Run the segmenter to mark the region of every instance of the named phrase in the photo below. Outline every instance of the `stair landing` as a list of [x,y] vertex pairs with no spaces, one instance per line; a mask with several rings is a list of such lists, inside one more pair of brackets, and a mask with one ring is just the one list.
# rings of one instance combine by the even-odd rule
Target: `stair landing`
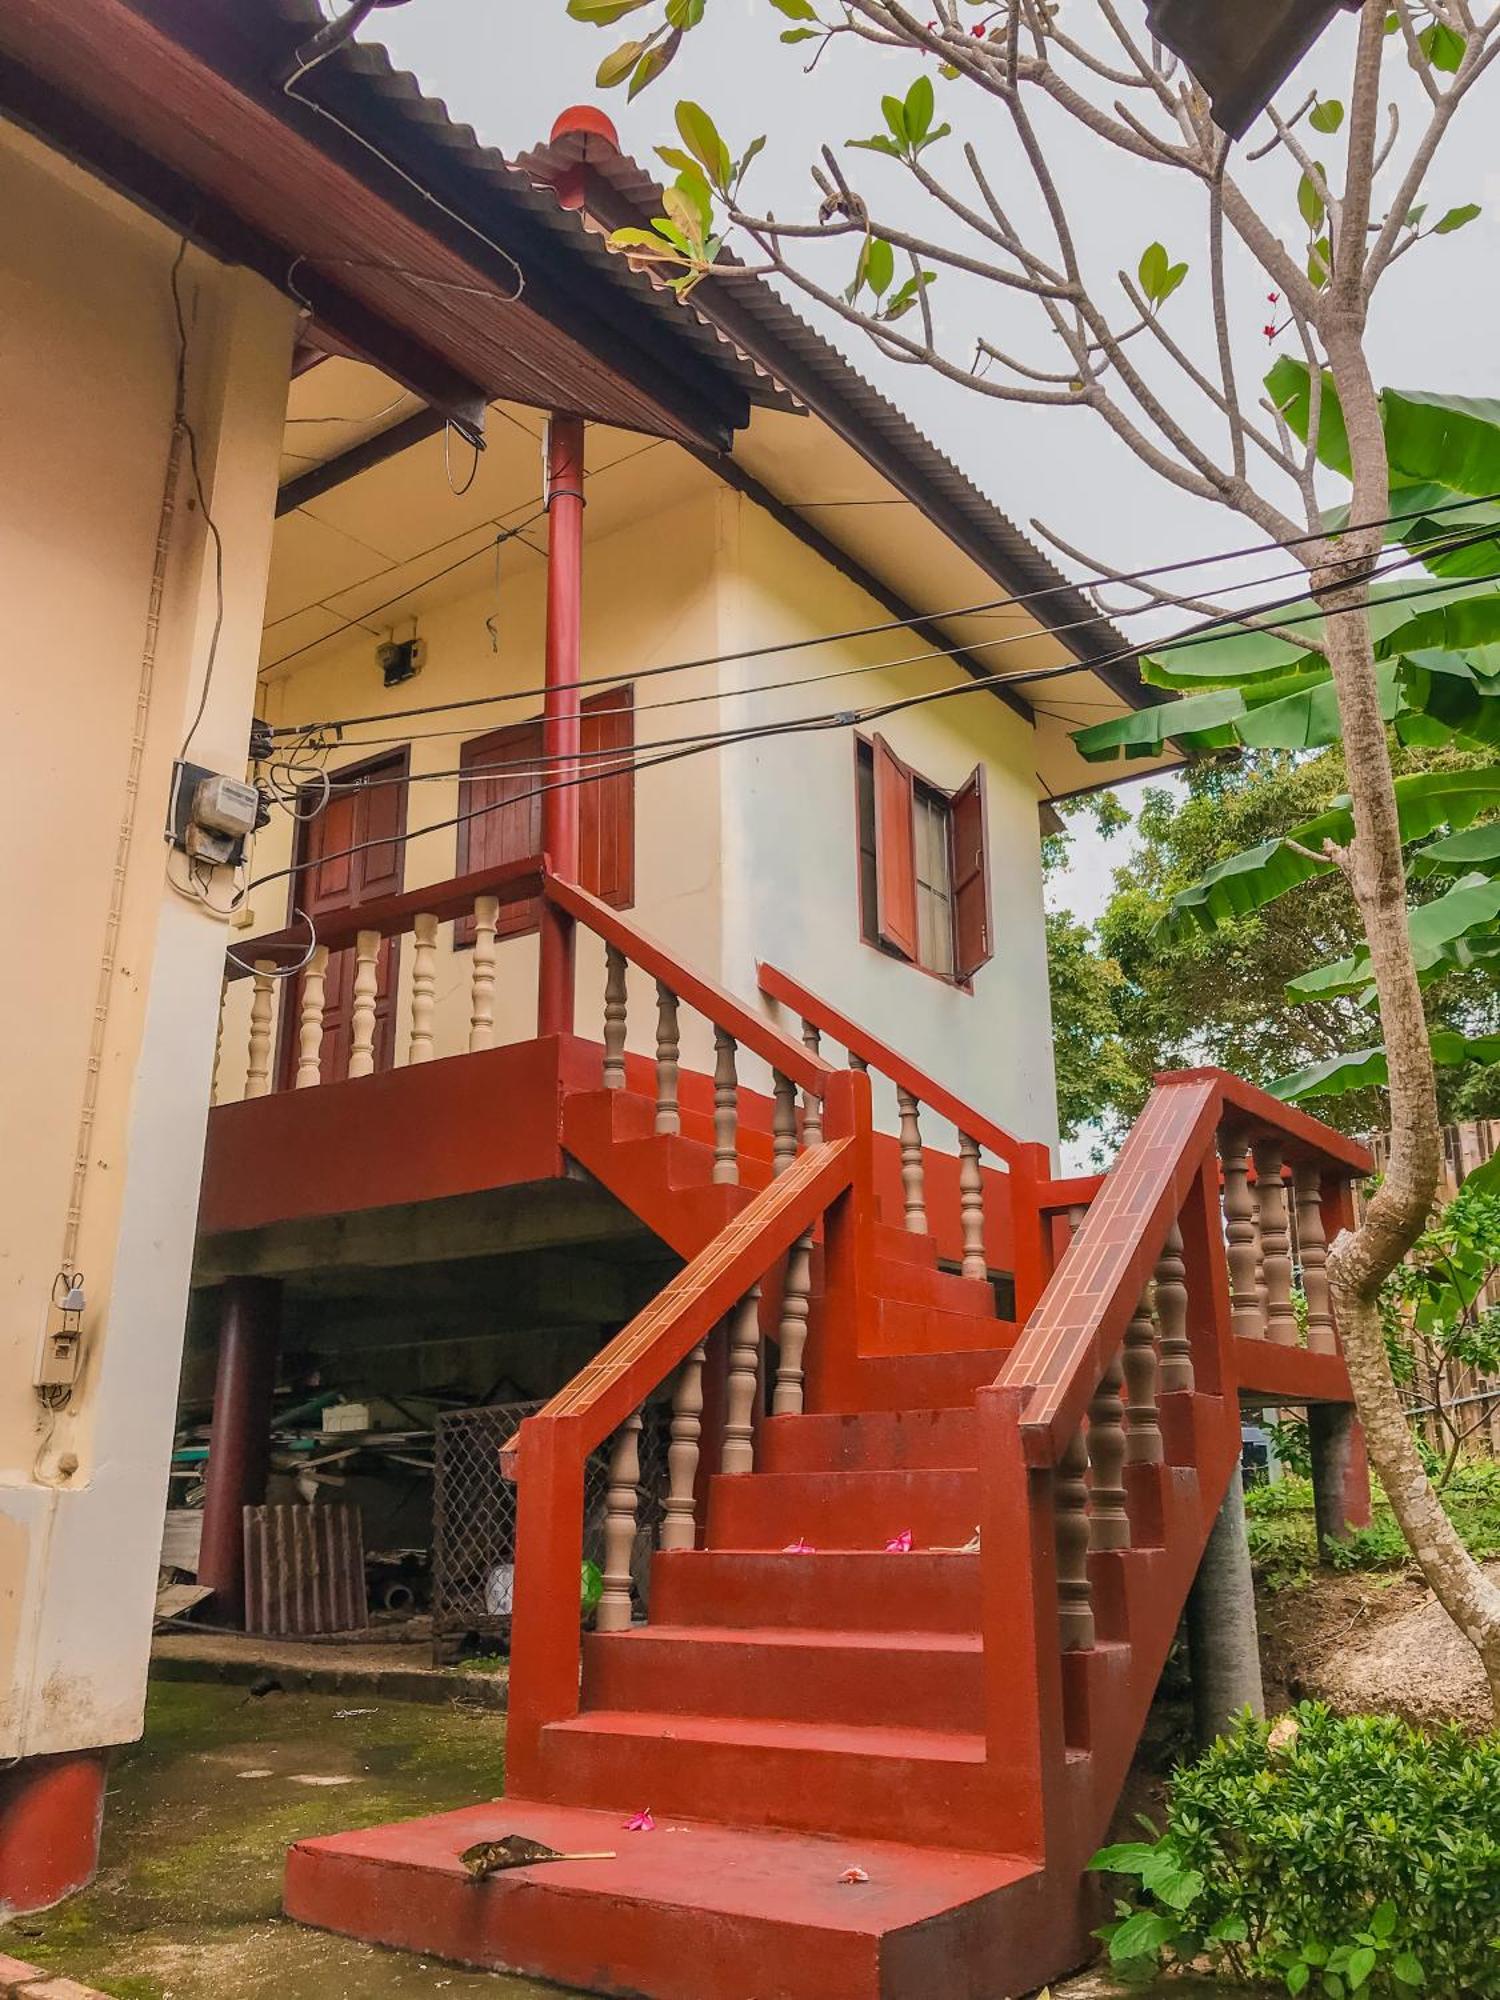
[[[506,1799],[438,1816],[300,1842],[289,1855],[284,1906],[294,1920],[464,1964],[541,1977],[601,1994],[665,2000],[933,2000],[996,2000],[1028,1961],[1044,1933],[1045,1878],[1029,1860],[863,1838],[837,1839],[674,1819],[659,1813],[654,1833],[629,1833],[620,1814]],[[456,1858],[470,1843],[520,1832],[564,1851],[615,1852],[613,1860],[541,1865],[474,1882]],[[865,1883],[839,1880],[852,1867],[865,1871]]]

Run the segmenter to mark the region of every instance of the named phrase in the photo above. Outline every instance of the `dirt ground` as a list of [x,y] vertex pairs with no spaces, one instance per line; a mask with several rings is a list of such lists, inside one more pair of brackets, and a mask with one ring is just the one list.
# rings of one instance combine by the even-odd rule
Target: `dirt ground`
[[[1478,1658],[1419,1579],[1407,1571],[1319,1576],[1313,1583],[1263,1594],[1259,1606],[1269,1700],[1320,1699],[1340,1712],[1391,1711],[1425,1727],[1455,1719],[1474,1732],[1491,1728],[1492,1714],[1487,1685]],[[1490,1564],[1488,1573],[1500,1582],[1500,1564]]]
[[257,1699],[238,1686],[157,1682],[150,1696],[146,1739],[118,1755],[110,1776],[101,1871],[94,1887],[56,1910],[0,1926],[0,1949],[126,2000],[476,2000],[559,2000],[559,1989],[378,1950],[291,1925],[279,1915],[281,1870],[287,1846],[299,1837],[452,1807],[501,1792],[504,1718],[469,1706],[441,1709],[333,1695],[272,1693]]

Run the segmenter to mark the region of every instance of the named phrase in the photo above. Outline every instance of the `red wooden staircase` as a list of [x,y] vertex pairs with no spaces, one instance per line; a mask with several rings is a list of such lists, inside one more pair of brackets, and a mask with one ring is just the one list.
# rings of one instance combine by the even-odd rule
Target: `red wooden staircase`
[[[660,1295],[519,1434],[519,1520],[506,1797],[452,1815],[299,1843],[288,1860],[286,1909],[300,1920],[462,1962],[513,1969],[593,1992],[684,2000],[988,2000],[1025,1991],[1083,1959],[1094,1912],[1083,1865],[1107,1828],[1209,1531],[1238,1461],[1240,1386],[1348,1400],[1327,1314],[1321,1247],[1365,1161],[1349,1142],[1217,1071],[1163,1077],[1099,1190],[1048,1183],[1045,1162],[800,992],[803,1042],[708,985],[580,891],[549,884],[549,894],[604,937],[610,955],[601,1087],[570,1094],[561,1111],[564,1150],[688,1261]],[[671,1490],[645,1608],[632,1602],[639,1412],[671,1407]],[[585,1459],[612,1450],[605,1591],[593,1632],[578,1630]],[[457,1860],[469,1843],[513,1831],[612,1859],[527,1868],[475,1883]],[[933,1179],[915,1121],[919,1099],[959,1127],[958,1218],[925,1213]],[[678,1105],[677,1003],[685,999],[716,1029],[715,1086]],[[624,1053],[627,963],[656,980],[662,996],[656,1064]],[[1295,1207],[1312,1347],[1267,1338],[1291,1281],[1289,1192]],[[901,1145],[874,1133],[866,1065],[885,1070],[901,1093]],[[1009,1245],[1024,1326],[999,1317],[985,1258],[996,1237]],[[766,1064],[771,1087],[753,1099],[736,1084],[737,1052]],[[835,1069],[817,1050],[817,1026],[836,1029],[858,1067]],[[626,1830],[649,1807],[654,1831]]]

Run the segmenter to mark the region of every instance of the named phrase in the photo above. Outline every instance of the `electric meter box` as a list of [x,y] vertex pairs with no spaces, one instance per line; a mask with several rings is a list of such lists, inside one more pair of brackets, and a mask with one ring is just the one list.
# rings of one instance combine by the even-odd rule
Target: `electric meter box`
[[174,766],[165,837],[177,848],[214,866],[235,866],[243,859],[246,841],[266,817],[264,800],[254,785],[191,763],[178,762]]

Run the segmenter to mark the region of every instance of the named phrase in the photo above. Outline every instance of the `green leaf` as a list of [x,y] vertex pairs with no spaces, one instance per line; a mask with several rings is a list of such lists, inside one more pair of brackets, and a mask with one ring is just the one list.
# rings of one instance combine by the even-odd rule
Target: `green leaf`
[[1398,1920],[1398,1909],[1395,1901],[1386,1899],[1371,1914],[1369,1921],[1369,1932],[1378,1940],[1389,1940],[1394,1934]]
[[1164,289],[1170,267],[1168,255],[1163,244],[1153,241],[1142,254],[1138,266],[1138,279],[1144,296],[1153,305],[1159,302],[1165,295]]
[[815,9],[810,0],[771,0],[771,4],[786,17],[795,21],[813,21],[818,19]]
[[896,141],[883,134],[878,134],[867,139],[846,141],[846,145],[852,149],[873,150],[894,157],[902,157],[903,149]]
[[921,73],[907,91],[904,103],[904,115],[907,134],[914,143],[920,142],[929,133],[935,107],[934,88],[930,77]]
[[1086,1866],[1092,1871],[1111,1872],[1141,1876],[1154,1860],[1158,1849],[1155,1843],[1132,1842],[1107,1846],[1095,1853]]
[[1415,875],[1428,875],[1439,872],[1500,874],[1500,821],[1492,821],[1445,837],[1423,848],[1413,858],[1410,871]]
[[682,41],[682,30],[673,30],[665,39],[646,51],[632,74],[627,97],[632,100],[662,73],[675,57]]
[[[1282,355],[1263,378],[1269,397],[1300,441],[1307,442],[1310,405],[1310,377],[1307,362]],[[1351,463],[1342,409],[1330,375],[1323,373],[1319,421],[1318,458],[1325,467],[1351,477]]]
[[706,0],[666,0],[665,17],[670,26],[685,31],[697,26],[702,19],[705,10]]
[[878,299],[890,288],[894,275],[894,253],[888,241],[877,237],[868,238],[866,255],[864,259],[864,279]]
[[1125,1920],[1110,1939],[1110,1958],[1113,1963],[1129,1962],[1153,1956],[1180,1933],[1181,1926],[1175,1919],[1152,1911],[1141,1911]]
[[1306,263],[1306,271],[1310,282],[1320,288],[1326,285],[1331,274],[1332,260],[1332,249],[1330,237],[1324,236],[1319,238],[1310,246]]
[[1310,114],[1309,123],[1313,129],[1323,134],[1332,134],[1341,127],[1344,117],[1344,106],[1340,101],[1331,99],[1319,102]]
[[1361,1946],[1351,1954],[1346,1971],[1351,1991],[1358,1991],[1367,1981],[1377,1962],[1377,1952],[1369,1946]]
[[1431,233],[1441,235],[1451,233],[1463,227],[1476,218],[1482,212],[1479,204],[1469,203],[1448,210],[1434,225]]
[[780,33],[779,40],[784,44],[796,44],[811,39],[818,38],[822,31],[818,28],[810,27],[801,27],[784,30]]
[[648,41],[637,39],[622,44],[603,59],[596,70],[595,86],[602,89],[612,88],[624,81],[644,55],[649,46]]
[[[1399,1953],[1392,1961],[1390,1968],[1392,1977],[1403,1985],[1419,1989],[1425,1982],[1425,1974],[1421,1963],[1410,1951]],[[1470,1183],[1475,1178],[1471,1174]]]
[[1460,66],[1466,49],[1466,39],[1461,33],[1441,22],[1435,22],[1417,35],[1418,45],[1433,67],[1446,73],[1456,72]]
[[882,96],[882,111],[891,134],[899,146],[905,150],[909,145],[911,138],[906,126],[904,101],[891,95]]
[[1304,1961],[1298,1960],[1289,1967],[1286,1974],[1286,1984],[1288,1993],[1294,1996],[1303,1992],[1308,1985],[1311,1975],[1311,1967]]
[[646,4],[648,0],[568,0],[567,13],[571,18],[598,26],[612,25],[627,14],[637,11]]
[[727,185],[733,169],[732,158],[711,116],[698,104],[689,99],[678,102],[675,114],[677,128],[684,145],[706,172],[713,185],[721,189]]
[[[1323,198],[1311,176],[1305,172],[1300,176],[1297,193],[1297,202],[1300,213],[1310,229],[1315,232],[1321,229],[1325,218],[1326,210]],[[1316,163],[1320,177],[1326,186],[1326,177],[1321,163]]]
[[[1466,877],[1445,894],[1408,912],[1408,929],[1418,978],[1460,963],[1470,956],[1463,947],[1475,933],[1491,930],[1500,914],[1500,882]],[[1288,983],[1287,992],[1292,1000],[1332,998],[1362,993],[1372,978],[1368,951],[1363,950],[1348,958],[1326,964]]]

